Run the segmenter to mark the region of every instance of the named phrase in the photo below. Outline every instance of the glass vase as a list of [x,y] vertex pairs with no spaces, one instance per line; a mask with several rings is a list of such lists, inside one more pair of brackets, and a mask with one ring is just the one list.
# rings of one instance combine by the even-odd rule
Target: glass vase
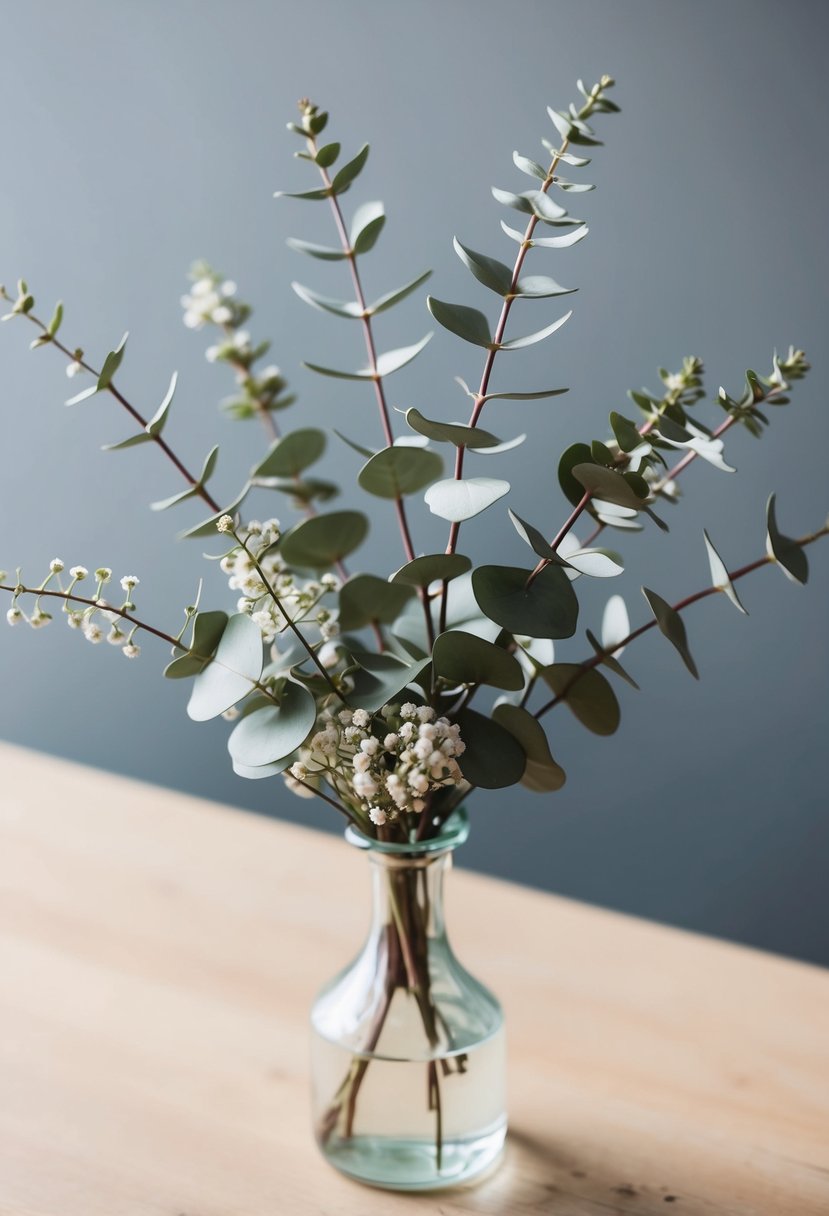
[[372,913],[367,941],[354,961],[323,988],[312,1008],[312,1103],[317,1141],[325,1158],[340,1171],[367,1184],[399,1190],[428,1190],[466,1182],[489,1169],[501,1154],[506,1133],[504,1021],[497,999],[458,962],[449,943],[444,922],[443,883],[455,849],[469,834],[466,813],[456,810],[438,837],[410,845],[371,840],[349,827],[345,838],[366,852],[371,873]]

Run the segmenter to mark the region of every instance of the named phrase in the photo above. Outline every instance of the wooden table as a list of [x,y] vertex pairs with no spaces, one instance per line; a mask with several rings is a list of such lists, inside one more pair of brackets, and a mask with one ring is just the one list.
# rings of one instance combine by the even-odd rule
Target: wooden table
[[588,1216],[631,1214],[812,1216],[829,1212],[829,972],[633,919],[460,871],[451,878],[448,910],[458,953],[505,1001],[510,1033],[511,1133],[505,1165],[478,1187],[415,1198],[372,1191],[341,1178],[319,1158],[308,1129],[306,1014],[315,988],[358,947],[368,911],[366,861],[332,837],[235,811],[0,744],[0,1214],[10,1216],[395,1216],[399,1213]]

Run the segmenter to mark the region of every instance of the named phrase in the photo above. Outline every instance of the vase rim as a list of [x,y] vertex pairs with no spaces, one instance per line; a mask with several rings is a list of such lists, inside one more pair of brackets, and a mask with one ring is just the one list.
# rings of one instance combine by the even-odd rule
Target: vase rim
[[344,834],[347,841],[354,846],[367,851],[405,858],[413,858],[451,851],[463,844],[469,836],[469,821],[466,808],[462,806],[452,812],[437,836],[422,840],[408,842],[384,841],[367,836],[354,825],[348,825]]

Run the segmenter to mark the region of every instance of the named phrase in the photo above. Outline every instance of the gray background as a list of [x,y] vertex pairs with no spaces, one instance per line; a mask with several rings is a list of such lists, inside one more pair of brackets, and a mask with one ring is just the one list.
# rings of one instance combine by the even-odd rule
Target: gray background
[[[221,419],[215,403],[231,389],[225,370],[204,363],[205,336],[183,330],[178,302],[191,258],[211,258],[257,307],[253,333],[274,337],[274,355],[302,395],[291,425],[320,421],[373,441],[378,424],[368,390],[311,376],[302,358],[355,367],[363,361],[358,331],[300,305],[288,287],[294,277],[333,295],[348,293],[345,269],[304,259],[284,246],[287,234],[329,242],[331,220],[322,206],[273,201],[272,190],[311,185],[284,125],[303,93],[334,110],[332,138],[373,144],[368,168],[346,204],[382,196],[390,218],[382,244],[365,264],[369,291],[379,294],[431,265],[436,295],[492,307],[450,252],[453,232],[473,246],[511,258],[488,187],[528,188],[510,163],[513,147],[535,157],[551,128],[544,109],[575,97],[575,78],[614,73],[623,115],[596,120],[607,143],[579,176],[600,186],[571,208],[591,223],[591,237],[571,251],[534,257],[533,266],[581,289],[572,322],[550,342],[501,362],[498,387],[570,384],[569,396],[537,404],[493,403],[484,422],[506,435],[532,427],[533,443],[478,472],[513,477],[515,510],[551,530],[564,516],[553,468],[564,444],[606,435],[607,411],[628,408],[624,393],[693,352],[705,358],[711,395],[721,383],[737,394],[746,365],[765,373],[774,346],[803,345],[816,368],[760,444],[741,431],[726,446],[740,474],[729,477],[697,461],[667,537],[652,531],[623,543],[629,566],[624,579],[585,588],[582,623],[595,627],[607,592],[624,590],[634,622],[646,619],[637,588],[644,581],[672,600],[707,583],[703,525],[733,566],[762,553],[766,492],[778,490],[781,527],[797,535],[822,523],[826,502],[826,309],[825,4],[744,2],[356,3],[81,2],[4,3],[0,272],[7,282],[25,274],[44,311],[60,295],[68,308],[63,334],[98,360],[127,328],[133,336],[120,383],[146,413],[155,409],[174,367],[182,374],[168,435],[194,465],[215,440],[223,444],[215,490],[229,497],[263,445],[258,429]],[[666,643],[652,633],[627,656],[643,692],[621,688],[623,727],[612,740],[594,739],[562,713],[552,723],[553,749],[570,776],[564,792],[542,800],[518,791],[476,796],[466,864],[581,898],[815,960],[829,961],[825,776],[826,596],[829,552],[814,548],[810,588],[796,588],[771,568],[742,583],[748,621],[717,596],[694,608],[687,622],[703,679],[696,685]],[[199,518],[197,507],[155,516],[144,505],[180,487],[156,449],[104,456],[98,446],[129,434],[129,421],[108,396],[71,411],[62,360],[49,350],[29,354],[26,325],[2,326],[0,563],[39,579],[50,557],[140,574],[142,614],[173,629],[202,572],[214,606],[229,603],[218,571],[200,561],[201,543],[173,544],[173,531]],[[293,799],[278,783],[234,779],[224,749],[227,724],[194,725],[184,715],[186,687],[159,679],[166,652],[148,640],[136,664],[57,626],[40,633],[0,631],[0,735],[13,741],[263,812],[338,831],[326,808]],[[392,399],[449,419],[467,409],[450,377],[479,375],[480,353],[439,331],[426,354],[393,381]],[[499,506],[464,529],[470,552],[507,561],[525,558]],[[382,347],[416,340],[431,324],[419,296],[377,323]],[[390,514],[369,500],[377,525],[362,565],[382,572],[400,563]],[[513,334],[557,316],[550,302],[524,306]],[[424,552],[440,543],[444,527],[419,517],[416,544]],[[340,446],[330,448],[327,469],[347,477],[358,461]],[[582,657],[584,642],[559,647],[559,658]]]

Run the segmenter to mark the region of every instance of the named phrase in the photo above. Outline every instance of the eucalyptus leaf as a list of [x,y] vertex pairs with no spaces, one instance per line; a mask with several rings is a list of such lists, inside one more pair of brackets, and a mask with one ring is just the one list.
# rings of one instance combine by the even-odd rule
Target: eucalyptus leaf
[[614,595],[609,598],[605,607],[602,621],[601,634],[602,647],[606,650],[612,651],[617,656],[621,654],[624,648],[622,644],[629,636],[631,631],[629,617],[624,599],[621,595]]
[[416,492],[440,477],[443,471],[443,462],[440,456],[433,452],[410,446],[393,446],[381,450],[371,457],[359,472],[358,483],[362,489],[381,498],[396,499]]
[[622,474],[596,464],[576,464],[572,469],[572,475],[584,489],[595,495],[603,501],[632,509],[642,508],[642,500]]
[[512,351],[522,349],[541,341],[555,332],[571,317],[573,311],[569,311],[556,321],[540,330],[522,337],[498,344],[497,349],[504,351]]
[[426,418],[415,408],[410,408],[405,411],[406,422],[415,431],[433,441],[451,443],[458,447],[479,448],[489,448],[500,446],[501,442],[496,436],[481,428],[452,423],[444,423]]
[[251,475],[256,478],[289,478],[297,476],[321,457],[326,449],[327,439],[325,432],[316,428],[301,428],[276,439],[265,457]]
[[541,531],[521,518],[512,509],[508,509],[509,517],[520,537],[528,544],[535,554],[545,560],[552,561],[557,560],[555,552],[548,543]]
[[643,440],[636,426],[632,421],[613,410],[610,415],[610,424],[619,447],[625,452],[631,452],[641,445]]
[[618,701],[612,687],[604,676],[594,668],[586,668],[577,664],[561,663],[545,668],[541,675],[557,697],[561,697],[581,724],[593,733],[602,736],[612,735],[617,730],[620,720],[620,711]]
[[544,793],[558,791],[566,782],[564,770],[554,761],[544,729],[535,717],[523,707],[502,703],[493,710],[493,720],[509,732],[518,742],[525,754],[526,762],[521,784],[534,792]]
[[600,658],[602,664],[638,691],[640,687],[613,655],[606,652],[605,650],[590,630],[586,631],[587,638],[594,650]]
[[125,333],[117,347],[106,355],[97,383],[97,391],[103,391],[109,388],[113,378],[121,364],[124,356],[128,333]]
[[291,286],[296,295],[306,303],[319,310],[350,319],[358,319],[367,315],[355,301],[343,301],[322,295],[294,281]]
[[201,672],[205,665],[205,661],[190,653],[185,653],[172,660],[164,669],[163,674],[168,679],[190,678],[195,676]]
[[510,491],[510,485],[506,481],[484,477],[464,479],[445,479],[431,486],[426,492],[425,500],[431,512],[450,522],[460,522],[478,515]]
[[374,450],[366,447],[347,437],[338,430],[334,429],[334,432],[344,443],[366,459],[375,454]]
[[513,634],[537,638],[557,639],[571,637],[575,632],[578,616],[578,601],[569,579],[560,565],[551,564],[544,567],[527,586],[532,572],[522,568],[485,565],[473,571],[472,582],[475,598],[482,611],[488,618]]
[[584,487],[574,474],[573,469],[587,463],[591,463],[593,459],[590,447],[583,443],[576,443],[565,449],[559,460],[558,473],[559,483],[565,495],[572,505],[578,505],[584,495]]
[[[548,105],[547,110],[549,116],[562,140],[563,141],[570,141],[572,137],[574,129],[570,120],[567,116],[561,114]],[[557,150],[556,152],[557,157],[561,155]]]
[[573,294],[577,289],[569,289],[562,286],[549,276],[537,275],[530,275],[519,278],[515,291],[516,295],[527,299],[536,298],[546,298],[569,294]]
[[509,267],[498,260],[465,247],[455,236],[453,243],[454,249],[460,259],[478,281],[500,296],[504,296],[510,293],[513,273]]
[[367,310],[368,315],[375,315],[383,312],[392,307],[407,297],[431,277],[431,271],[426,271],[402,287],[387,293],[376,300]]
[[341,149],[341,145],[335,141],[319,148],[314,159],[317,165],[323,168],[327,168],[334,164],[340,153]]
[[346,259],[348,254],[341,249],[327,247],[295,238],[288,238],[286,242],[289,247],[295,251],[302,252],[317,259],[327,261],[338,261]]
[[490,323],[484,314],[478,310],[462,305],[442,301],[429,295],[426,302],[429,310],[436,321],[451,332],[468,342],[488,349],[493,345],[492,341]]
[[791,581],[806,584],[808,577],[808,563],[806,555],[801,547],[796,542],[780,533],[776,521],[776,495],[772,493],[767,502],[767,530],[766,549],[767,553]]
[[353,380],[370,380],[390,375],[410,363],[424,348],[432,337],[431,332],[416,344],[384,353],[377,358],[376,368],[368,367],[355,372],[351,372],[334,369],[311,363],[304,364],[308,369],[330,377]]
[[484,684],[510,691],[522,690],[524,683],[523,672],[517,660],[506,650],[484,639],[462,630],[454,629],[440,634],[435,642],[432,653],[434,675],[449,681],[451,685],[470,684]]
[[216,525],[223,515],[228,514],[232,516],[247,494],[252,484],[248,482],[232,502],[208,518],[190,528],[179,533],[178,539],[186,539],[210,537],[216,537]]
[[278,547],[282,557],[289,566],[322,570],[327,569],[359,547],[368,533],[369,524],[365,515],[358,511],[345,510],[317,515],[296,524],[282,537]]
[[624,572],[624,563],[622,557],[614,551],[604,548],[576,549],[567,553],[566,558],[568,565],[583,575],[596,578],[616,577]]
[[662,633],[671,643],[679,653],[687,668],[694,678],[699,679],[699,674],[689,649],[687,641],[687,636],[684,623],[679,613],[658,594],[644,587],[642,592],[652,611],[658,627]]
[[494,446],[472,448],[476,455],[487,456],[487,457],[497,455],[521,446],[525,441],[527,437],[526,433],[522,433],[509,440],[504,441]]
[[299,192],[275,191],[273,197],[278,199],[283,198],[287,198],[306,201],[317,201],[326,199],[330,197],[330,190],[326,187],[322,187]]
[[216,717],[234,705],[250,692],[260,678],[263,662],[262,633],[249,616],[240,613],[230,617],[224,630],[213,660],[196,677],[187,710],[189,717],[197,722]]
[[344,192],[363,169],[369,154],[369,145],[365,144],[353,159],[342,166],[333,179],[331,187],[332,192],[336,195]]
[[484,400],[532,400],[543,399],[561,395],[569,391],[569,388],[556,388],[532,392],[507,392],[487,393]]
[[517,168],[522,172],[541,181],[545,181],[547,177],[547,170],[537,162],[514,151],[513,154],[513,161]]
[[354,214],[350,230],[350,244],[355,254],[363,254],[369,252],[374,246],[385,224],[385,217],[383,205],[380,201],[371,201],[363,204],[357,208]]
[[[565,248],[574,245],[588,234],[589,230],[587,225],[582,224],[581,226],[573,229],[573,231],[550,237],[532,237],[530,243],[531,247],[548,248]],[[501,227],[508,236],[521,245],[524,241],[524,234],[501,221]]]
[[414,682],[430,664],[430,658],[425,658],[410,664],[402,661],[389,654],[374,654],[366,652],[354,656],[360,666],[352,675],[354,686],[348,697],[349,704],[355,708],[362,708],[371,713],[377,712],[383,705],[392,700],[408,685]]
[[581,193],[589,192],[595,190],[595,185],[586,183],[577,183],[558,177],[554,177],[554,185],[566,192]]
[[339,623],[342,630],[358,629],[373,623],[392,623],[415,592],[412,587],[388,581],[371,574],[355,574],[341,586],[339,603]]
[[390,579],[391,583],[415,587],[427,587],[435,581],[448,581],[456,578],[470,570],[472,565],[468,557],[455,553],[450,554],[443,553],[431,555],[424,555],[414,559],[395,572]]
[[741,602],[734,587],[726,567],[714,546],[706,530],[702,530],[707,551],[712,582],[713,586],[725,593],[729,599],[740,612],[748,616],[747,611]]
[[313,695],[301,684],[288,680],[284,685],[279,705],[264,706],[243,717],[235,727],[228,740],[228,750],[234,761],[245,767],[256,767],[273,764],[283,761],[287,769],[293,753],[305,740],[314,727],[316,718],[316,705]]
[[505,788],[520,781],[526,766],[526,757],[523,749],[512,734],[497,722],[472,710],[466,709],[457,718],[466,751],[457,759],[464,777],[472,786],[488,789]]

